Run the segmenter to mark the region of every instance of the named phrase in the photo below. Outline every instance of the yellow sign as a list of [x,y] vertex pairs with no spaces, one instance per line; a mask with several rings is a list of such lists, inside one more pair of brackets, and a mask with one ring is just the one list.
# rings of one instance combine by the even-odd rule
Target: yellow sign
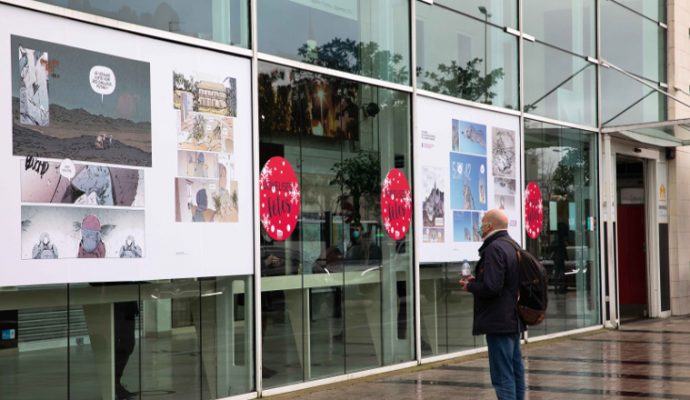
[[659,188],[659,200],[662,201],[666,201],[666,188],[664,184],[661,184]]

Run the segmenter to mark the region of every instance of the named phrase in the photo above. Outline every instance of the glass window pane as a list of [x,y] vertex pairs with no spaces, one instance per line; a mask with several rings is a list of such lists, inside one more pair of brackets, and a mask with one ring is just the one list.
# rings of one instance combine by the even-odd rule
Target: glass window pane
[[259,63],[260,161],[263,165],[271,156],[282,156],[290,162],[297,173],[301,194],[301,216],[294,233],[285,241],[274,241],[262,230],[261,244],[262,276],[263,377],[265,386],[270,387],[342,374],[347,372],[407,361],[413,358],[412,279],[412,236],[397,242],[389,238],[382,227],[380,211],[380,183],[391,168],[397,167],[410,177],[410,99],[408,94],[266,63]]
[[433,4],[438,4],[450,9],[459,11],[472,16],[483,20],[486,19],[490,22],[496,25],[503,26],[517,27],[517,1],[513,0],[436,0]]
[[518,109],[518,42],[515,36],[505,33],[503,30],[441,7],[418,2],[417,13],[417,74],[420,88],[473,101],[514,109]]
[[602,100],[602,126],[608,126],[655,122],[665,120],[667,113],[667,106],[666,97],[653,89],[612,69],[602,68],[601,73],[602,88],[601,92]]
[[531,113],[555,119],[591,126],[596,126],[596,65],[581,57],[575,57],[565,52],[540,44],[526,41],[524,47],[525,102],[524,111]]
[[473,298],[471,294],[463,290],[458,284],[458,279],[461,269],[461,263],[444,263],[440,264],[428,264],[420,265],[421,339],[422,356],[427,357],[461,351],[473,348],[478,342],[472,334],[473,314]]
[[253,335],[252,277],[235,276],[237,277],[215,277],[201,280],[201,302],[200,321],[196,324],[201,341],[202,369],[206,385],[202,385],[202,399],[216,399],[249,392],[254,388]]
[[200,344],[202,340],[200,336],[201,326],[200,283],[192,279],[170,281],[158,281],[140,285],[144,323],[143,333],[144,337],[141,341],[141,388],[144,393],[158,393],[165,399],[200,399],[203,391],[204,395],[209,394],[207,384],[211,382],[202,375]]
[[95,392],[101,394],[103,398],[121,398],[140,391],[139,314],[139,285],[124,283],[99,283],[97,284],[80,284],[70,285],[70,316],[71,334],[70,357],[70,399],[92,399]]
[[403,0],[320,1],[300,0],[283,1],[259,0],[257,6],[258,47],[261,52],[374,78],[406,84],[410,81],[409,1]]
[[34,286],[0,288],[0,372],[0,398],[20,400],[49,399],[68,399],[68,332],[68,298],[66,285]]
[[544,323],[530,329],[530,336],[560,332],[599,323],[599,287],[597,215],[597,190],[596,135],[585,131],[557,126],[526,119],[525,126],[525,182],[534,182],[539,186],[543,199],[544,220],[540,235],[537,239],[526,238],[526,249],[541,260],[549,275],[549,309]]
[[[665,64],[666,40],[666,30],[660,27],[655,23],[611,1],[603,1],[601,11],[601,50],[603,58],[619,67],[639,76],[659,82],[665,82],[666,78]],[[634,45],[635,51],[630,51],[630,46]]]
[[[666,12],[667,0],[615,0],[616,2],[640,13],[647,17],[657,21],[666,22]],[[611,2],[611,0],[606,0],[604,3]]]
[[144,1],[119,0],[115,1],[103,0],[75,1],[69,0],[39,0],[39,1],[71,9],[144,26],[212,41],[248,48],[249,44],[249,0],[217,0],[193,2],[182,0],[169,0],[152,2]]
[[526,33],[534,36],[539,40],[569,51],[586,56],[596,56],[596,26],[595,22],[596,10],[595,0],[567,0],[563,1],[543,0],[525,0],[523,8],[524,21],[523,23]]

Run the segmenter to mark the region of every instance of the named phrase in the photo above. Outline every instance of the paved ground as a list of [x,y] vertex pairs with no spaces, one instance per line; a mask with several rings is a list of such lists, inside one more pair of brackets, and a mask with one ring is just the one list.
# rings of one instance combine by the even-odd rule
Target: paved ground
[[[690,400],[690,317],[659,320],[650,320],[625,324],[622,330],[607,330],[565,339],[527,345],[523,350],[527,372],[528,399],[630,399],[634,398]],[[379,378],[345,383],[308,392],[296,393],[279,397],[315,400],[334,400],[393,399],[398,400],[495,399],[488,375],[488,362],[485,356],[477,359],[461,362],[450,362],[430,369],[400,373]]]

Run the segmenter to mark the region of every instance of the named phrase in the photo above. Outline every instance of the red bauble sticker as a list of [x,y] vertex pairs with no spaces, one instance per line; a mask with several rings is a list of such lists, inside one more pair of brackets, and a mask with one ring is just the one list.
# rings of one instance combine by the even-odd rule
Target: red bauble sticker
[[395,240],[402,240],[408,232],[412,214],[412,200],[410,186],[403,172],[398,169],[391,169],[382,183],[381,196],[381,212],[384,228],[389,236]]
[[300,211],[300,191],[295,172],[289,162],[284,158],[277,156],[269,159],[262,169],[259,180],[260,188],[260,212],[261,224],[270,237],[276,240],[286,240],[295,229]]
[[543,222],[543,211],[542,196],[539,188],[537,184],[531,181],[527,186],[525,192],[525,222],[527,235],[532,239],[536,239],[540,234]]

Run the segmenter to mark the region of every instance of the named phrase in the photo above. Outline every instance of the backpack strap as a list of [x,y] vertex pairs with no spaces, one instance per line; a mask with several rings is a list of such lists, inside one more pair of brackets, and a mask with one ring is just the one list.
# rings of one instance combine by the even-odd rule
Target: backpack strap
[[499,240],[509,243],[513,246],[516,251],[518,251],[522,250],[522,249],[513,239],[508,236],[504,236],[498,239]]

